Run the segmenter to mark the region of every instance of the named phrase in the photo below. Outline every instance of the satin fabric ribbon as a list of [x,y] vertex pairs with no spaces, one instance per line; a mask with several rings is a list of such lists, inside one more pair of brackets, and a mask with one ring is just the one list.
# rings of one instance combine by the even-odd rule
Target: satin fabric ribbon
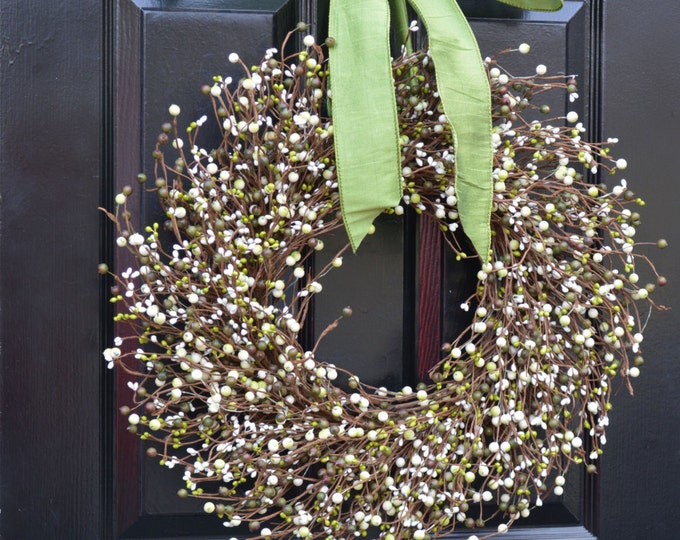
[[396,102],[390,55],[390,12],[387,0],[330,0],[329,34],[335,42],[329,50],[331,95],[330,100],[333,123],[336,164],[343,219],[352,248],[356,251],[375,218],[387,208],[397,206],[402,196],[401,179],[401,160]]

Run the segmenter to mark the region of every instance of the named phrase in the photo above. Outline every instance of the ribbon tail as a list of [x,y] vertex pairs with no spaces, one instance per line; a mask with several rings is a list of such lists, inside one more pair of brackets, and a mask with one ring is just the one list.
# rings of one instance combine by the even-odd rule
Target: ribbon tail
[[452,127],[454,142],[456,166],[456,179],[455,183],[459,215],[462,227],[481,259],[485,262],[489,260],[491,243],[490,220],[493,197],[492,169],[493,158],[490,86],[487,73],[480,54],[476,39],[465,17],[455,0],[409,0],[418,13],[427,30],[430,52],[435,68],[438,89],[444,111]]
[[387,208],[396,206],[402,198],[401,175],[401,159],[396,102],[390,56],[390,18],[388,0],[330,0],[329,35],[333,37],[335,43],[329,50],[331,77],[331,111],[333,123],[336,164],[343,220],[352,247],[355,251],[368,232],[374,219]]

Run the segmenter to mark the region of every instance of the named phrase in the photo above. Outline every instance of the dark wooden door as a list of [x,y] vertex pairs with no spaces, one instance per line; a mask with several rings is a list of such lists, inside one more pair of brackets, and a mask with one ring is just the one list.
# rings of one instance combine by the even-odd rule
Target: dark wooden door
[[[229,538],[218,520],[201,515],[196,504],[175,497],[180,477],[144,457],[135,439],[120,428],[116,408],[127,388],[105,366],[100,353],[113,334],[106,288],[95,271],[98,261],[113,260],[112,231],[95,208],[110,205],[114,192],[150,166],[149,152],[171,98],[193,114],[200,109],[199,83],[227,70],[226,55],[233,50],[254,61],[301,18],[323,33],[326,4],[309,0],[1,0],[0,11],[0,535],[1,539]],[[535,51],[529,62],[547,64],[552,71],[581,74],[581,111],[595,137],[620,137],[619,152],[629,158],[629,178],[649,206],[641,233],[647,241],[666,236],[672,248],[653,255],[672,283],[658,296],[676,311],[654,314],[647,328],[647,362],[632,399],[621,386],[615,397],[608,444],[598,477],[586,477],[573,469],[571,490],[505,536],[520,539],[602,539],[676,538],[680,490],[680,369],[675,361],[680,351],[677,277],[679,228],[671,221],[680,202],[673,158],[678,145],[676,96],[680,81],[677,29],[680,7],[675,0],[640,3],[633,0],[567,1],[559,14],[525,13],[490,0],[461,0],[485,53],[529,41]],[[325,355],[374,383],[395,387],[415,381],[425,351],[419,344],[461,324],[451,308],[470,281],[471,269],[452,262],[408,220],[382,219],[379,236],[371,237],[320,297],[315,318],[317,332],[340,306],[350,303],[358,314],[326,341]],[[419,258],[436,271],[435,288],[423,296],[417,282]],[[426,328],[415,315],[420,303],[435,304],[440,323]],[[140,212],[155,212],[152,200],[140,198]]]

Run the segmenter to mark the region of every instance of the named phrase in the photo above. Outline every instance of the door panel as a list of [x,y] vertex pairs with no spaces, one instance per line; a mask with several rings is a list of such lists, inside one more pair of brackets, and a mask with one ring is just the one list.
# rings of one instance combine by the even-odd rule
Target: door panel
[[[601,536],[603,540],[675,538],[678,534],[680,483],[680,319],[680,230],[675,220],[680,206],[680,191],[677,180],[676,161],[680,140],[678,125],[680,110],[677,105],[680,62],[678,28],[680,21],[680,1],[637,2],[626,0],[608,0],[603,3],[602,89],[601,126],[604,137],[620,137],[616,152],[628,159],[627,179],[647,204],[641,211],[643,221],[638,241],[651,243],[646,248],[661,273],[669,277],[669,285],[658,291],[658,302],[669,307],[670,311],[652,313],[645,331],[645,364],[632,396],[619,384],[613,400],[612,419],[601,469]],[[661,252],[653,246],[658,238],[665,238],[671,247]]]
[[[152,152],[163,122],[169,121],[168,106],[173,103],[181,107],[180,125],[184,125],[205,115],[213,116],[210,103],[200,92],[201,84],[211,84],[213,75],[241,77],[242,67],[228,63],[228,54],[237,51],[247,65],[258,62],[266,49],[282,42],[286,32],[295,25],[295,4],[287,0],[270,0],[256,3],[241,1],[175,1],[119,0],[115,16],[116,42],[115,173],[118,192],[125,184],[131,184],[141,170],[151,179],[155,178]],[[219,520],[206,518],[200,510],[202,506],[197,500],[182,500],[175,495],[181,486],[181,471],[160,467],[156,460],[147,458],[135,437],[127,433],[124,418],[117,418],[118,435],[115,460],[117,471],[117,531],[124,537],[164,537],[180,533],[197,535],[225,533]],[[139,223],[162,220],[154,194],[135,193]],[[125,374],[117,373],[117,406],[130,402],[131,394]],[[125,269],[131,262],[125,254],[117,253],[119,269]],[[202,135],[209,139],[211,134],[207,125]]]
[[[580,100],[570,104],[564,93],[556,92],[540,101],[550,106],[551,115],[565,115],[568,110],[576,110],[587,126],[589,118],[591,87],[590,83],[591,61],[589,36],[590,16],[586,4],[580,1],[565,2],[564,8],[556,13],[527,12],[493,2],[461,2],[477,38],[483,55],[492,55],[507,48],[515,49],[523,42],[531,44],[531,51],[528,55],[512,54],[499,57],[499,63],[514,74],[533,74],[537,64],[545,64],[551,74],[578,74]],[[559,525],[554,534],[561,534],[566,538],[594,538],[589,531],[593,529],[592,513],[595,502],[595,477],[584,474],[582,468],[573,466],[563,497],[551,496],[543,507],[533,510],[530,519],[518,522],[514,529],[519,538],[544,538],[549,533],[543,529],[532,529],[534,525]],[[441,322],[442,341],[450,341],[461,331],[461,323],[469,316],[460,306],[461,302],[474,291],[476,269],[470,261],[457,262],[449,250],[443,250],[440,281],[442,285]]]
[[[405,268],[405,221],[394,216],[383,216],[376,221],[376,233],[367,237],[362,243],[358,254],[344,253],[342,268],[329,273],[323,280],[324,292],[315,298],[314,316],[310,318],[314,328],[315,341],[328,326],[339,317],[343,306],[351,306],[353,315],[341,321],[337,328],[322,339],[316,356],[319,360],[340,366],[359,376],[367,384],[395,389],[412,382],[407,380],[411,372],[413,360],[406,352],[403,335],[413,324],[413,299],[408,297],[410,289],[404,286]],[[326,256],[330,257],[349,242],[342,229],[325,243]],[[317,260],[316,267],[323,267],[329,261]]]

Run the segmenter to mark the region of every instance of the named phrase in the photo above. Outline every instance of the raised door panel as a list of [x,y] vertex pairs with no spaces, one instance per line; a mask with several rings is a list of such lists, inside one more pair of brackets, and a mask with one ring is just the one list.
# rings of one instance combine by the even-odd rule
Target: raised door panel
[[[515,75],[533,75],[538,64],[544,64],[550,73],[577,75],[581,100],[571,103],[563,93],[546,96],[544,103],[550,106],[552,116],[564,115],[569,110],[576,110],[588,127],[591,118],[590,111],[593,88],[591,82],[594,67],[591,52],[591,18],[588,4],[580,1],[566,1],[563,10],[556,13],[528,12],[503,5],[494,1],[461,1],[461,6],[469,17],[483,55],[492,56],[505,49],[515,49],[522,43],[529,43],[532,49],[528,55],[513,53],[499,57],[499,64]],[[541,508],[534,509],[530,518],[518,522],[506,536],[510,538],[535,539],[559,538],[592,539],[595,524],[596,480],[593,476],[585,475],[581,467],[573,466],[563,497],[551,496]],[[435,245],[419,246],[419,253],[441,268],[440,290],[440,326],[433,329],[420,317],[420,342],[429,340],[426,336],[439,331],[443,342],[452,341],[467,324],[470,315],[460,307],[475,289],[477,265],[471,261],[457,261],[449,249],[442,249],[441,240],[427,233],[427,224],[421,236],[422,243]],[[438,301],[432,295],[420,293],[421,311],[427,304]],[[433,274],[421,260],[419,266],[421,273]],[[467,538],[468,532],[455,533],[451,538]]]
[[[115,16],[115,49],[116,53],[114,122],[115,142],[115,174],[117,191],[127,184],[133,184],[138,173],[143,172],[151,179],[155,178],[152,152],[163,122],[168,121],[168,106],[175,103],[181,107],[180,124],[184,125],[205,115],[213,115],[210,104],[200,91],[201,85],[211,83],[214,75],[240,77],[243,69],[228,62],[228,53],[237,52],[247,65],[258,62],[265,50],[280,43],[288,30],[295,25],[295,5],[287,0],[269,0],[257,2],[238,0],[204,1],[186,1],[119,0]],[[117,534],[122,538],[170,538],[176,536],[210,537],[224,535],[225,531],[219,520],[204,516],[198,500],[180,500],[175,493],[182,486],[181,471],[160,467],[156,461],[145,457],[136,437],[126,433],[124,418],[117,419],[117,441],[115,453]],[[161,219],[155,194],[135,193],[134,205],[142,223]],[[119,406],[128,403],[132,397],[125,375],[117,375],[117,401]],[[131,261],[119,253],[118,268],[123,270]],[[210,133],[205,129],[203,134],[209,141]]]

